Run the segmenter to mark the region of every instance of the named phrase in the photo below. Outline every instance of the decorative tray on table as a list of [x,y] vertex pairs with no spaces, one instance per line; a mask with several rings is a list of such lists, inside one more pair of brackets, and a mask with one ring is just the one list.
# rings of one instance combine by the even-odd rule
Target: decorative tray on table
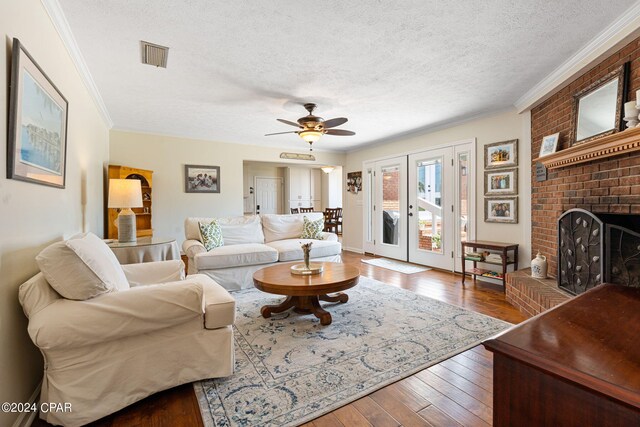
[[315,263],[310,263],[308,268],[303,264],[296,264],[291,267],[291,273],[298,275],[311,275],[318,274],[322,273],[323,269],[323,265]]

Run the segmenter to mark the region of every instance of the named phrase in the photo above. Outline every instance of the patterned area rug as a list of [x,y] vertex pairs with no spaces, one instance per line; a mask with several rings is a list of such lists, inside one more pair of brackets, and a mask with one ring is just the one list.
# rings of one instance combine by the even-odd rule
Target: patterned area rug
[[398,272],[406,274],[411,274],[431,270],[431,268],[421,266],[405,262],[384,258],[376,258],[374,259],[361,259],[361,262]]
[[347,291],[350,298],[346,304],[322,304],[332,314],[333,324],[322,327],[314,316],[297,314],[292,311],[274,315],[268,320],[260,316],[260,306],[278,302],[281,298],[252,289],[237,292],[233,294],[237,301],[237,320],[234,328],[236,359],[235,375],[227,378],[200,381],[194,384],[205,426],[292,426],[301,424],[472,347],[509,327],[508,323],[372,280],[361,276],[359,285]]

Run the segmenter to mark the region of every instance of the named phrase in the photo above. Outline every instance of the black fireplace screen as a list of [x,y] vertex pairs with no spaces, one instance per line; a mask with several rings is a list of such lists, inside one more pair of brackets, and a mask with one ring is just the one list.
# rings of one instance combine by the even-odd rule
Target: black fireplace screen
[[582,209],[573,209],[564,213],[559,220],[558,265],[559,272],[558,277],[558,286],[573,294],[579,294],[601,283],[604,276],[603,259],[603,223],[594,214]]
[[610,258],[610,267],[607,271],[606,280],[607,282],[620,284],[635,287],[640,287],[640,234],[620,226],[614,225],[607,225],[607,240],[606,244]]
[[628,286],[640,287],[640,217],[632,215],[594,214],[582,209],[572,209],[565,212],[559,219],[558,246],[558,286],[573,294],[579,294],[605,281]]

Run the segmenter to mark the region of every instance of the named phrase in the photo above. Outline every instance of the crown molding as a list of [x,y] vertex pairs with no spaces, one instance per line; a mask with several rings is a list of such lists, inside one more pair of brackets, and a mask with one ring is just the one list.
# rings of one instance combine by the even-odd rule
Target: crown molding
[[561,65],[519,98],[514,104],[519,114],[540,104],[568,83],[572,81],[612,51],[621,47],[640,34],[640,1],[638,1],[615,21],[601,32],[593,39]]
[[82,80],[94,102],[103,120],[110,130],[113,126],[113,122],[83,57],[59,3],[58,0],[41,0],[41,1],[68,52]]

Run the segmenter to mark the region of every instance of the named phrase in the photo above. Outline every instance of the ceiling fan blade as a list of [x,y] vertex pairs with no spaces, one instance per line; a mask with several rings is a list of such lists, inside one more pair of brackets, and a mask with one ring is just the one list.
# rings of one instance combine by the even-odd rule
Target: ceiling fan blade
[[345,123],[349,120],[348,119],[343,117],[344,118],[336,118],[324,121],[323,125],[325,129],[336,127]]
[[298,133],[298,131],[290,131],[286,132],[282,132],[266,134],[265,136],[267,136],[278,135],[283,134]]
[[329,135],[340,136],[350,136],[355,135],[355,132],[347,130],[337,129],[328,129],[330,130],[326,130],[325,134]]
[[282,123],[286,124],[300,128],[302,127],[297,123],[290,121],[282,119],[278,119],[276,120]]

